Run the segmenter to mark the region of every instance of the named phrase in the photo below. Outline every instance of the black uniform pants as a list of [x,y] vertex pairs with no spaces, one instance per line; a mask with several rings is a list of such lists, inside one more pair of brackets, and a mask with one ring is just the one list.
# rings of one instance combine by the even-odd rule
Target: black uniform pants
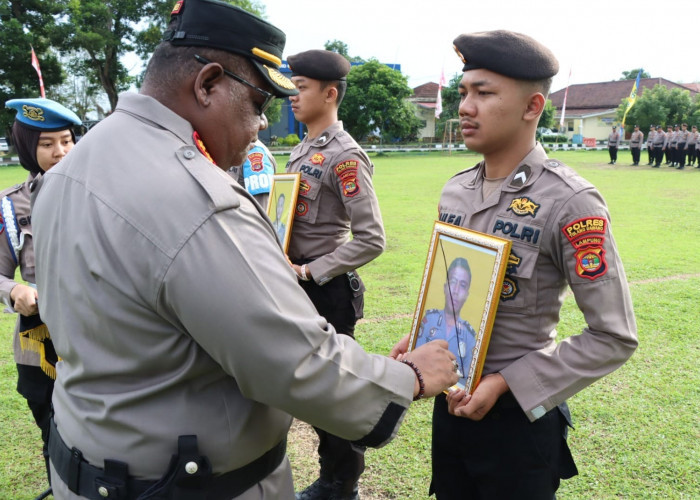
[[689,165],[693,165],[695,163],[696,155],[696,145],[694,144],[689,144],[688,147],[687,155],[688,163]]
[[572,477],[578,473],[566,441],[570,417],[566,404],[552,410],[531,424],[510,392],[503,395],[481,422],[453,416],[448,413],[445,394],[435,398],[433,417],[432,460],[432,480],[429,493],[435,493],[437,500],[491,500],[496,499],[553,500],[561,480]]
[[[656,166],[660,166],[664,159],[664,154],[666,150],[662,148],[659,148],[656,152]],[[666,157],[668,158],[668,153],[666,153]]]
[[610,162],[616,162],[617,160],[617,154],[618,148],[615,146],[610,146],[609,149]]
[[678,143],[677,146],[676,162],[679,166],[684,167],[686,162],[686,151],[685,149],[686,143],[682,142],[684,143]]
[[43,445],[43,454],[48,478],[50,482],[48,443],[50,424],[52,413],[52,406],[51,402],[54,385],[54,380],[42,371],[41,367],[21,364],[17,364],[18,377],[17,388],[17,392],[25,398],[34,418],[36,425],[40,428]]
[[[336,332],[348,335],[354,338],[354,331],[357,319],[362,318],[363,308],[363,287],[359,290],[353,291],[350,286],[350,282],[346,273],[334,278],[325,284],[320,286],[313,281],[299,281],[320,314],[335,327]],[[318,428],[314,427],[319,439],[318,449],[320,468],[320,477],[329,482],[340,481],[349,488],[358,480],[365,468],[364,450],[352,446],[350,441],[343,439]]]
[[648,158],[648,165],[652,165],[655,161],[655,158],[654,149],[650,147],[647,148]]
[[631,152],[633,160],[634,165],[638,165],[640,160],[640,151],[641,153],[640,147],[631,147]]

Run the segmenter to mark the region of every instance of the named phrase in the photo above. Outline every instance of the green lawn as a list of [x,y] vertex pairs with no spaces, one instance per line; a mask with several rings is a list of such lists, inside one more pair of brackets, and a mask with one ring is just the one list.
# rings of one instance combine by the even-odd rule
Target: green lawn
[[[606,151],[552,153],[599,187],[609,204],[614,234],[626,268],[636,310],[640,341],[639,349],[625,366],[569,400],[576,427],[570,434],[570,444],[581,475],[562,484],[558,499],[700,499],[700,372],[697,368],[700,314],[700,168],[681,171],[627,166],[629,152],[620,152],[618,164],[610,167]],[[375,182],[387,234],[387,252],[361,270],[368,288],[365,318],[358,327],[358,339],[368,351],[386,353],[410,328],[440,190],[449,176],[479,160],[474,154],[391,154],[375,158]],[[0,415],[0,499],[30,499],[45,488],[39,436],[23,400],[15,393],[16,374],[11,351],[12,315],[0,315]],[[360,482],[363,499],[426,499],[430,473],[430,423],[432,403],[424,400],[412,406],[397,439],[384,448],[367,452],[367,469]],[[317,470],[312,433],[303,425],[295,425],[289,445],[296,483],[301,487],[312,481]],[[565,303],[558,335],[564,337],[579,332],[584,321],[571,296]],[[26,177],[20,168],[1,167],[0,186],[10,186]]]

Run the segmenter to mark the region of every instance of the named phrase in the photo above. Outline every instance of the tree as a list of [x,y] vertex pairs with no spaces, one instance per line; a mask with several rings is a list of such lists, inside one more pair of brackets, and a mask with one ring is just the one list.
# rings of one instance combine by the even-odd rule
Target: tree
[[[689,91],[678,88],[669,89],[662,85],[658,84],[652,89],[645,89],[643,93],[637,97],[635,103],[628,113],[625,123],[639,125],[642,130],[648,130],[650,125],[673,125],[683,123],[694,123],[694,114],[697,110],[700,102],[696,99],[694,103]],[[616,111],[617,119],[621,121],[627,107],[628,99],[624,98]]]
[[353,57],[349,56],[348,49],[348,45],[340,40],[334,40],[332,41],[327,41],[324,45],[324,49],[340,54],[351,62],[365,62],[365,60],[360,57],[355,56]]
[[[622,78],[619,79],[619,81],[624,80],[636,80],[638,74],[641,69],[642,68],[637,68],[627,71],[623,71],[622,74]],[[640,78],[650,78],[649,74],[642,70],[642,72]]]
[[415,137],[420,127],[420,120],[415,116],[413,105],[406,99],[412,95],[412,91],[407,82],[407,77],[379,62],[374,58],[366,63],[352,68],[347,78],[348,86],[345,98],[339,110],[339,117],[350,134],[358,140],[376,132],[385,140],[404,139]]
[[0,60],[0,123],[1,134],[10,137],[10,128],[14,120],[15,112],[4,107],[4,103],[9,99],[23,97],[40,97],[40,89],[38,76],[31,64],[31,47],[33,47],[40,62],[43,80],[47,97],[52,97],[51,92],[52,87],[61,83],[63,79],[60,62],[51,51],[49,41],[45,35],[45,28],[53,24],[53,16],[54,12],[48,2],[36,1],[0,0]]

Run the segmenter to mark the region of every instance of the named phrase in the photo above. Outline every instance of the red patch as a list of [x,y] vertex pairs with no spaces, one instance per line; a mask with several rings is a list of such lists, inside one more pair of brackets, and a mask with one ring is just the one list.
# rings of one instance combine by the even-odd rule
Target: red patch
[[175,3],[175,4],[172,11],[171,10],[171,15],[179,14],[181,10],[184,3],[184,0],[180,0]]
[[311,186],[306,180],[302,179],[300,183],[299,190],[299,194],[303,196],[307,196],[309,194],[311,190]]
[[0,215],[0,234],[2,234],[4,232],[5,226],[4,220],[1,214]]
[[251,164],[251,170],[255,172],[259,172],[263,170],[264,167],[263,162],[264,157],[263,153],[259,152],[255,152],[248,155],[248,158]]
[[325,162],[325,156],[320,153],[315,153],[310,160],[312,164],[319,165],[323,165],[324,160]]
[[211,156],[208,152],[206,148],[197,131],[193,131],[193,139],[197,148],[211,163],[216,164]]
[[298,200],[296,207],[296,215],[299,216],[305,216],[308,211],[309,207],[307,202],[303,200]]
[[343,195],[346,197],[353,197],[360,192],[360,188],[356,181],[356,177],[352,176],[347,178],[342,181]]
[[576,273],[578,276],[592,280],[604,275],[607,271],[607,264],[605,258],[605,250],[601,247],[599,248],[585,248],[578,251],[575,256],[576,258]]
[[[589,217],[579,219],[574,221],[562,228],[562,231],[574,248],[582,248],[586,246],[597,245],[602,245],[603,237],[598,235],[606,235],[607,219],[600,217]],[[584,241],[584,238],[589,238],[589,241]],[[599,238],[599,242],[594,241]]]
[[355,178],[358,167],[358,160],[347,160],[340,163],[334,168],[334,170],[339,178],[343,179],[348,176],[353,176]]

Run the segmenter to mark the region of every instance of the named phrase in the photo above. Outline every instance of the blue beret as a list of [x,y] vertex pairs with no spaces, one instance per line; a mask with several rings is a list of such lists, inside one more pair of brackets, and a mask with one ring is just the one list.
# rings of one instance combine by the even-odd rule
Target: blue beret
[[535,81],[549,79],[559,72],[559,63],[551,51],[539,42],[524,34],[503,30],[492,31],[463,34],[457,37],[453,42],[455,50],[464,63],[463,72],[475,69],[485,69],[514,79]]
[[62,105],[52,100],[44,98],[33,98],[31,99],[14,99],[6,101],[5,106],[17,110],[16,121],[30,129],[48,131],[54,131],[68,129],[75,125],[80,125],[83,123],[76,114]]

